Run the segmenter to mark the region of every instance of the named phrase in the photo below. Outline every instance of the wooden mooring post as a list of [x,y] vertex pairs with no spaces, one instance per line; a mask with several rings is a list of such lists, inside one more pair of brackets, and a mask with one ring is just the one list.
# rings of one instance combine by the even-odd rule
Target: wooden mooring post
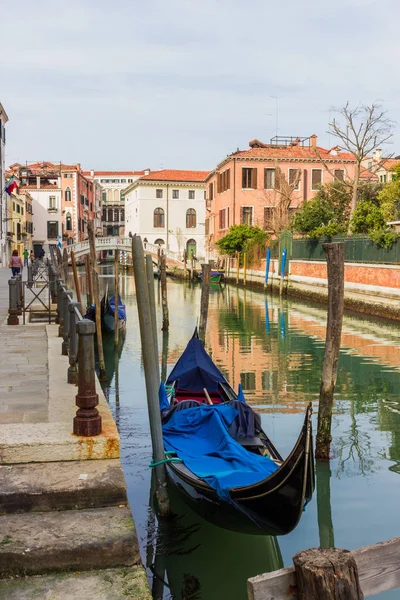
[[80,285],[78,275],[76,262],[75,255],[74,251],[71,251],[71,261],[73,272],[74,282],[77,301],[81,306],[81,296]]
[[88,302],[90,307],[93,303],[94,301],[93,288],[93,280],[90,262],[90,256],[91,255],[87,254],[85,256],[86,268],[88,287]]
[[237,252],[236,255],[236,262],[237,260],[236,269],[236,284],[237,286],[239,282],[239,278],[240,262],[240,252]]
[[170,507],[167,489],[165,466],[163,462],[165,458],[158,393],[159,389],[159,370],[156,358],[152,332],[152,325],[148,287],[146,279],[145,263],[143,245],[140,236],[132,236],[132,258],[133,262],[136,294],[142,350],[143,362],[145,374],[146,392],[152,444],[155,476],[156,480],[156,495],[160,514],[167,517],[170,513]]
[[393,539],[350,551],[335,549],[312,549],[297,553],[293,559],[295,566],[250,578],[247,583],[248,595],[248,600],[358,600],[400,587],[400,536]]
[[316,440],[316,450],[315,455],[317,459],[329,460],[331,437],[331,426],[334,391],[337,377],[337,368],[340,349],[344,304],[344,242],[323,244],[323,248],[327,257],[328,289],[328,312],[326,332],[326,339],[321,381],[318,414],[318,424]]
[[161,290],[162,312],[162,331],[169,331],[169,319],[168,302],[167,291],[166,268],[166,258],[165,254],[162,254],[161,259],[161,267],[160,278]]
[[97,337],[97,344],[99,363],[99,372],[100,378],[105,378],[106,375],[102,336],[101,315],[100,298],[98,270],[95,246],[95,240],[94,225],[93,221],[88,221],[87,225],[88,229],[88,234],[92,267],[91,273],[93,276],[93,298],[95,306],[96,331]]
[[115,289],[114,298],[115,296],[114,305],[114,347],[117,348],[119,339],[119,329],[118,325],[119,325],[118,315],[119,295],[119,251],[115,249],[115,254],[114,267],[115,271],[114,275],[115,285],[114,284]]
[[145,258],[146,262],[146,277],[148,289],[149,302],[153,341],[154,349],[157,365],[157,370],[159,374],[159,369],[158,365],[159,361],[158,344],[157,322],[156,315],[156,309],[154,283],[154,278],[152,256],[148,253]]
[[207,324],[208,314],[209,299],[210,285],[210,278],[211,264],[202,264],[202,286],[200,308],[199,336],[204,345],[205,341],[205,337]]

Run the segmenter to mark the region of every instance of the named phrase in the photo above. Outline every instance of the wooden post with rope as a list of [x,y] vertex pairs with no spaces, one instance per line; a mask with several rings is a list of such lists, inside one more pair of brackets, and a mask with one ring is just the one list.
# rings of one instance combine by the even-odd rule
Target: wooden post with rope
[[93,280],[90,262],[90,256],[91,255],[87,254],[85,256],[86,270],[88,286],[88,293],[89,299],[88,297],[89,306],[93,305],[94,300],[93,289]]
[[114,347],[117,348],[119,340],[119,326],[118,328],[119,322],[118,316],[119,294],[119,251],[115,249],[115,256],[114,267],[115,271],[114,276],[115,274],[115,278],[114,309]]
[[104,378],[106,376],[104,355],[103,346],[101,320],[101,315],[100,296],[98,272],[98,268],[96,254],[95,243],[94,222],[90,219],[87,224],[88,230],[88,235],[92,267],[93,283],[93,296],[95,307],[95,316],[99,365],[99,372],[100,378]]
[[205,344],[205,336],[207,324],[208,314],[209,299],[210,285],[210,278],[211,264],[202,264],[202,286],[200,308],[199,336],[200,340]]
[[161,289],[162,311],[162,331],[169,331],[169,318],[168,303],[167,292],[166,269],[166,258],[165,254],[162,254],[161,259],[161,270],[160,277]]

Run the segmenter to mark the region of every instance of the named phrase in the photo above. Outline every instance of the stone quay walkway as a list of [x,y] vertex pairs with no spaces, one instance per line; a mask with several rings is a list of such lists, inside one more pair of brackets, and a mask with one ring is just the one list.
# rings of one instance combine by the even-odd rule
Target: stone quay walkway
[[119,435],[98,381],[99,409],[104,424],[101,436],[84,438],[72,435],[72,421],[76,411],[75,398],[77,387],[67,383],[68,357],[61,355],[61,340],[58,336],[58,325],[31,324],[7,326],[9,269],[0,268],[0,579],[0,598],[11,600],[68,600],[94,597],[98,600],[125,600],[129,598],[147,600],[151,598],[145,571],[141,564],[137,537],[127,498],[125,481],[119,457]]

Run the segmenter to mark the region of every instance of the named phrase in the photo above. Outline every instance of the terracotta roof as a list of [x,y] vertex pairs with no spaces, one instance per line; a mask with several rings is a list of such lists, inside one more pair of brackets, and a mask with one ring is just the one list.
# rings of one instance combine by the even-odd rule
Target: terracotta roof
[[367,169],[363,169],[360,173],[360,177],[361,179],[372,180],[379,180],[378,176],[374,173]]
[[147,180],[162,181],[187,182],[203,182],[208,175],[210,171],[199,171],[177,170],[171,170],[165,169],[163,170],[151,172],[147,175],[140,177],[139,181]]
[[395,158],[390,158],[388,159],[382,159],[382,160],[379,165],[379,168],[383,168],[387,170],[399,164],[400,164],[400,160]]
[[[141,171],[94,171],[94,176],[119,176],[144,175],[145,171],[143,170]],[[82,173],[86,176],[91,176],[91,171],[85,171]]]
[[239,151],[231,154],[228,158],[262,158],[275,160],[286,159],[321,160],[332,160],[340,162],[344,160],[354,162],[354,157],[352,154],[338,151],[334,149],[329,150],[321,147],[317,147],[299,146],[295,145],[291,146],[279,146],[266,144],[265,147],[253,147],[247,150]]

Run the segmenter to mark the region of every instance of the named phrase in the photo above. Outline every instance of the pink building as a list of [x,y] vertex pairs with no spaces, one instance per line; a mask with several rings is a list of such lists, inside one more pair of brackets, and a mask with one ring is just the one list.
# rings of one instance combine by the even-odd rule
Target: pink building
[[79,163],[75,165],[67,165],[61,164],[62,209],[62,220],[63,242],[70,244],[87,239],[87,220],[95,220],[95,204],[94,183],[90,178],[85,176]]
[[268,145],[254,139],[249,143],[250,149],[242,151],[238,150],[225,158],[207,178],[207,201],[206,236],[209,249],[214,249],[215,242],[225,235],[231,225],[245,223],[271,231],[279,230],[278,215],[282,224],[282,205],[286,204],[286,220],[300,207],[303,201],[313,198],[320,185],[336,180],[353,179],[355,172],[355,161],[353,155],[338,151],[337,147],[329,150],[317,146],[317,135],[308,138],[274,137]]

